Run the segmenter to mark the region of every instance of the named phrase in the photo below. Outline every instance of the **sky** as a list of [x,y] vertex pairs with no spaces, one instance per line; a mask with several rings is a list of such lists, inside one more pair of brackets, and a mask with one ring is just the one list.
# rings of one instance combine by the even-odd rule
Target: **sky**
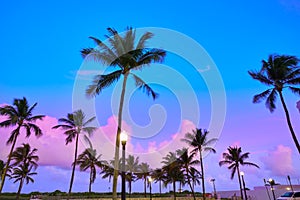
[[[291,175],[292,184],[300,184],[300,159],[288,129],[280,102],[277,100],[277,108],[274,113],[270,113],[263,103],[257,104],[252,103],[253,96],[265,90],[265,86],[251,79],[247,71],[261,68],[261,61],[273,53],[300,56],[299,38],[300,0],[233,1],[161,1],[155,0],[150,2],[136,1],[125,2],[121,1],[32,1],[4,1],[0,3],[0,50],[1,68],[0,91],[0,105],[12,104],[14,98],[26,97],[30,104],[39,103],[33,113],[46,115],[43,121],[37,122],[44,132],[41,138],[26,138],[22,133],[18,140],[18,145],[29,142],[33,147],[37,148],[40,159],[35,182],[24,186],[23,192],[39,191],[50,192],[56,190],[67,191],[71,172],[71,165],[74,149],[74,142],[65,146],[65,137],[61,130],[50,129],[58,123],[58,119],[79,108],[83,108],[88,117],[96,116],[95,126],[99,127],[92,137],[93,145],[104,159],[111,159],[113,154],[120,86],[121,81],[104,90],[100,95],[93,99],[86,98],[84,91],[91,81],[94,75],[107,72],[106,66],[83,59],[80,54],[81,48],[96,47],[88,37],[93,36],[105,41],[106,27],[112,27],[121,32],[129,26],[136,28],[137,38],[146,31],[154,32],[154,36],[147,46],[167,49],[167,55],[163,63],[151,65],[136,73],[152,86],[159,95],[158,99],[154,101],[135,88],[133,82],[129,80],[124,109],[123,128],[129,135],[126,153],[139,156],[141,161],[149,163],[154,168],[161,166],[161,160],[167,153],[187,145],[180,141],[185,134],[196,128],[208,129],[211,137],[219,139],[213,146],[218,153],[206,155],[204,161],[207,192],[213,191],[210,179],[215,178],[216,190],[234,190],[239,188],[237,178],[230,180],[230,172],[225,166],[220,167],[218,163],[229,146],[241,146],[243,152],[250,152],[249,160],[259,165],[260,169],[242,166],[241,170],[245,172],[245,180],[248,188],[263,185],[263,179],[273,178],[276,182],[287,184],[286,176]],[[295,105],[300,98],[288,92],[284,93],[298,139],[300,130],[299,123],[300,114]],[[88,173],[77,171],[72,191],[88,191]],[[5,160],[11,147],[5,144],[11,130],[1,128],[0,133],[0,159]],[[93,191],[106,192],[111,190],[111,184],[99,176],[93,186]],[[4,191],[15,192],[18,186],[7,180]],[[133,186],[133,191],[142,191],[138,180]],[[81,139],[79,153],[88,146]],[[153,191],[158,191],[158,185],[153,185]],[[199,185],[195,190],[202,191]]]

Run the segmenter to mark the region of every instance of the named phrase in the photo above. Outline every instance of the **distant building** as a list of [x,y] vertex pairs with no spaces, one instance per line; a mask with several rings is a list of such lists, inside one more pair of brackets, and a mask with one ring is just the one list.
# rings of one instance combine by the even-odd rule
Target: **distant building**
[[[249,199],[262,200],[273,200],[273,194],[270,186],[258,186],[251,190],[247,190],[247,196],[252,198],[247,198]],[[274,187],[273,185],[275,198],[277,198],[287,191],[291,191],[292,190],[290,186],[291,185],[275,185]],[[234,196],[239,197],[240,195],[240,190],[235,190],[233,191],[218,191],[217,193],[223,198],[234,198]],[[292,185],[294,191],[295,190],[300,191],[300,185]]]

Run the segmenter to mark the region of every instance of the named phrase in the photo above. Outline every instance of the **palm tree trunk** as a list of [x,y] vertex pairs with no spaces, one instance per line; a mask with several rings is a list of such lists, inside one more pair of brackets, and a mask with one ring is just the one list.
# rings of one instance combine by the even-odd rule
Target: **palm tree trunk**
[[188,179],[188,183],[192,193],[193,197],[194,200],[196,200],[196,199],[193,187],[192,186],[192,182],[191,184],[189,173],[187,172],[189,172],[187,168],[186,171]]
[[16,200],[19,200],[20,195],[23,184],[24,180],[24,178],[22,178],[20,182],[20,183],[16,197]]
[[92,167],[90,171],[90,176],[89,189],[89,193],[91,193],[92,189],[91,190],[92,182],[92,177],[93,173],[92,172]]
[[242,184],[241,183],[240,172],[238,164],[237,166],[238,178],[240,187],[241,199],[245,199],[243,197]]
[[174,196],[174,200],[176,200],[176,182],[177,181],[173,180],[173,190]]
[[75,150],[74,163],[73,161],[72,171],[70,183],[69,189],[68,196],[69,197],[72,191],[72,187],[74,179],[75,169],[76,164],[77,160],[77,156],[78,146],[79,133],[77,133],[76,137]]
[[113,186],[113,200],[117,200],[117,185],[119,166],[118,167],[119,161],[119,154],[120,138],[120,134],[122,130],[122,116],[124,100],[128,73],[128,71],[125,75],[124,73],[124,78],[122,88],[122,92],[121,92],[119,109],[118,116],[118,125],[116,138],[115,151],[115,155],[114,160],[115,158],[114,167]]
[[131,192],[132,186],[131,176],[130,175],[130,179],[128,183],[129,185],[129,198],[131,196]]
[[146,182],[147,178],[145,176],[144,178],[144,197],[146,197]]
[[279,94],[281,101],[282,104],[285,112],[286,118],[288,125],[290,131],[292,135],[292,137],[297,148],[299,155],[300,153],[300,146],[295,133],[292,126],[288,110],[286,105],[281,91],[279,91]]
[[159,189],[160,197],[162,193],[161,188],[161,180],[159,180]]
[[[4,184],[8,168],[9,168],[10,160],[11,162],[12,153],[14,149],[17,139],[17,135],[19,134],[16,134],[14,139],[13,142],[8,158],[7,163],[6,161],[6,165],[3,172],[1,180],[2,180],[1,182],[0,189],[0,193],[2,193],[2,191]],[[19,133],[20,127],[19,125],[17,128]]]
[[203,161],[202,154],[202,150],[200,147],[199,151],[200,159],[201,172],[202,176],[201,174],[202,184],[202,192],[203,200],[204,200],[206,199],[205,194],[205,183],[204,172]]

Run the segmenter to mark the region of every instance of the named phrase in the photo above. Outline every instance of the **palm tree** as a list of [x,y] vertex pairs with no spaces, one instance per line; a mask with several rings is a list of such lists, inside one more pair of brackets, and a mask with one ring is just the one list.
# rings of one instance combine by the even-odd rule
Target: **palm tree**
[[122,115],[125,93],[128,76],[132,75],[135,81],[136,86],[146,91],[147,94],[152,96],[154,100],[157,96],[157,95],[148,84],[147,84],[138,76],[131,72],[135,70],[140,70],[144,67],[156,62],[162,62],[167,53],[163,50],[152,48],[146,48],[145,43],[154,36],[149,32],[144,33],[136,44],[135,41],[135,30],[129,27],[123,36],[118,33],[114,28],[107,28],[109,35],[106,36],[108,40],[109,45],[104,44],[102,41],[94,37],[90,37],[98,46],[95,48],[85,48],[81,50],[83,58],[91,59],[95,61],[99,61],[115,70],[108,74],[103,74],[95,76],[92,84],[87,88],[86,93],[89,96],[94,96],[100,94],[103,89],[118,81],[123,74],[124,79],[123,79],[118,116],[118,124],[115,147],[115,157],[113,184],[113,199],[117,199],[117,189],[118,163],[119,157],[120,135],[122,128]]
[[267,108],[272,112],[276,109],[276,105],[275,105],[278,94],[279,95],[285,114],[288,126],[297,149],[300,155],[300,146],[293,128],[287,106],[284,99],[282,92],[284,88],[289,88],[291,92],[300,95],[300,88],[295,86],[300,84],[300,67],[297,66],[299,61],[299,59],[294,56],[280,55],[270,55],[267,61],[263,60],[262,62],[262,66],[260,71],[248,71],[249,75],[254,79],[270,87],[270,88],[259,94],[254,96],[253,103],[258,103],[265,99],[267,99],[265,103]]
[[91,119],[86,120],[86,117],[82,110],[77,110],[72,113],[68,113],[67,118],[60,118],[59,121],[61,124],[54,126],[53,129],[57,129],[60,128],[64,130],[64,134],[68,137],[66,137],[66,145],[70,143],[74,140],[75,140],[75,147],[74,160],[72,164],[72,171],[69,189],[68,196],[71,194],[74,177],[75,172],[75,168],[77,161],[78,145],[79,139],[79,135],[86,133],[90,136],[96,129],[97,128],[93,127],[86,126],[90,123],[95,119],[95,117],[89,118]]
[[11,179],[15,179],[14,183],[19,182],[20,182],[17,194],[16,199],[19,200],[19,198],[22,188],[24,184],[24,180],[25,181],[27,185],[30,182],[34,182],[34,180],[31,176],[38,174],[35,172],[31,172],[31,171],[34,166],[27,163],[26,164],[22,163],[22,164],[15,168],[13,168],[13,172],[11,176]]
[[129,195],[131,195],[132,187],[132,181],[134,181],[136,177],[135,178],[135,173],[137,173],[139,168],[139,157],[136,157],[136,158],[132,155],[128,155],[128,158],[126,158],[126,169],[127,175],[126,173],[126,178],[128,182],[129,191]]
[[6,144],[8,144],[6,145],[12,144],[9,155],[8,154],[8,159],[2,175],[2,179],[0,187],[0,193],[1,193],[5,182],[5,178],[10,164],[12,153],[14,149],[17,139],[20,134],[23,128],[26,132],[26,137],[30,137],[31,133],[34,132],[34,134],[38,137],[42,136],[42,132],[40,128],[35,124],[34,123],[38,120],[42,120],[44,117],[44,115],[39,115],[33,116],[33,111],[37,104],[37,103],[30,107],[26,98],[24,96],[23,99],[14,99],[12,107],[11,105],[6,105],[2,107],[0,107],[0,115],[6,116],[8,118],[0,123],[0,127],[16,127],[11,133],[11,134]]
[[89,194],[90,192],[91,194],[92,186],[92,185],[96,179],[97,169],[98,168],[102,169],[103,165],[103,161],[100,160],[102,154],[98,155],[96,149],[94,149],[91,142],[87,139],[89,141],[90,147],[85,149],[78,157],[76,163],[78,165],[79,165],[81,171],[85,171],[89,169],[90,171]]
[[162,164],[164,164],[162,168],[165,174],[164,179],[164,185],[167,186],[168,184],[172,184],[173,188],[174,198],[174,200],[176,200],[176,183],[177,181],[181,181],[184,179],[182,170],[181,169],[178,158],[177,159],[176,153],[170,152],[163,158]]
[[191,152],[194,153],[199,153],[200,162],[201,172],[202,184],[203,200],[205,200],[206,199],[205,194],[205,184],[204,180],[205,180],[204,176],[203,157],[203,153],[205,152],[209,152],[216,153],[215,149],[209,146],[210,145],[216,142],[217,139],[216,138],[208,139],[208,132],[209,131],[196,128],[196,129],[191,132],[193,133],[186,133],[185,138],[184,138],[181,140],[187,143],[193,148]]
[[3,171],[4,173],[5,164],[3,160],[0,160],[0,180],[1,182]]
[[156,168],[158,169],[153,170],[151,174],[151,175],[153,178],[155,183],[159,182],[159,191],[160,195],[162,194],[162,190],[161,186],[162,180],[163,182],[165,178],[164,175],[164,171],[160,168]]
[[139,179],[143,179],[144,181],[144,195],[146,198],[146,193],[147,181],[147,177],[150,175],[151,169],[148,163],[143,162],[139,165],[138,170],[137,176]]
[[201,183],[200,178],[202,181],[201,177],[201,173],[195,168],[191,168],[190,173],[192,183],[193,189],[193,191],[195,191],[195,187],[196,185],[200,185]]
[[37,149],[35,148],[31,150],[31,146],[28,143],[26,144],[23,143],[21,147],[17,147],[15,151],[12,154],[12,158],[13,162],[11,166],[18,166],[22,164],[25,166],[26,165],[32,166],[36,169],[38,165],[37,163],[39,159],[39,157],[35,154],[37,153]]
[[184,179],[186,184],[187,182],[191,190],[194,200],[196,200],[195,194],[194,191],[194,187],[193,187],[191,179],[193,174],[192,173],[198,170],[194,167],[194,166],[198,165],[200,162],[199,160],[195,160],[194,158],[195,154],[195,152],[194,152],[189,155],[187,147],[176,151],[177,155],[179,156],[178,161],[184,175],[185,179]]
[[231,179],[233,179],[236,172],[238,173],[238,179],[240,187],[241,197],[243,200],[242,183],[241,185],[240,172],[240,165],[253,166],[259,168],[259,166],[253,163],[244,161],[249,157],[250,152],[244,153],[242,153],[241,147],[228,147],[228,152],[223,153],[223,156],[224,160],[220,161],[219,164],[221,166],[225,165],[229,165],[228,168],[229,169],[231,170]]

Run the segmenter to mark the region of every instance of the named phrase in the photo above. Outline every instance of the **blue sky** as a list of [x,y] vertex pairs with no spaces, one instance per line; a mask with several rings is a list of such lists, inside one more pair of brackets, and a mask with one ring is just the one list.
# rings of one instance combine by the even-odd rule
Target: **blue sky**
[[[103,39],[107,27],[113,27],[122,32],[128,25],[136,28],[153,27],[170,29],[190,37],[202,46],[210,56],[216,65],[222,78],[226,93],[226,114],[225,123],[218,142],[215,147],[218,153],[207,157],[205,161],[208,177],[216,177],[216,189],[237,189],[237,180],[229,181],[229,171],[224,167],[220,168],[217,164],[221,154],[230,145],[239,144],[247,152],[251,152],[250,159],[261,166],[261,170],[243,169],[249,174],[248,181],[249,187],[262,184],[262,178],[274,177],[280,182],[285,183],[285,174],[289,172],[295,182],[300,178],[299,168],[300,164],[298,155],[290,137],[279,102],[277,102],[278,108],[272,115],[262,104],[252,105],[252,96],[262,91],[266,88],[253,80],[246,72],[251,69],[258,69],[261,65],[261,60],[274,53],[300,56],[299,38],[300,4],[299,0],[251,1],[158,1],[151,2],[133,1],[104,1],[34,1],[0,2],[1,46],[0,50],[1,66],[0,93],[0,104],[11,103],[13,99],[26,96],[31,103],[38,102],[36,113],[42,113],[55,119],[62,117],[72,111],[72,99],[76,74],[84,62],[80,55],[80,49],[94,45],[87,37],[93,36]],[[138,92],[131,97],[129,105],[133,121],[139,125],[144,126],[152,120],[147,111],[150,107],[162,114],[164,108],[167,117],[164,129],[150,140],[140,141],[132,141],[132,145],[139,143],[146,148],[155,142],[171,140],[172,135],[180,131],[181,121],[176,94],[179,94],[179,90],[172,91],[159,85],[154,85],[161,97],[155,102]],[[196,126],[208,127],[211,114],[211,101],[206,84],[198,74],[194,75],[192,70],[184,70],[190,66],[184,59],[169,53],[164,64],[176,69],[182,74],[191,75],[189,80],[197,97],[201,114],[201,122]],[[69,170],[66,164],[47,163],[40,166],[36,183],[24,187],[24,192],[33,190],[50,191],[57,189],[67,190]],[[101,126],[110,126],[109,121],[113,112],[110,108],[113,87],[104,92],[96,100],[97,118]],[[292,120],[299,138],[300,127],[298,127],[299,113],[295,106],[299,98],[286,93],[287,102],[292,116]],[[85,191],[81,183],[86,182],[87,175],[78,173],[78,177],[75,181],[74,190]],[[289,164],[279,166],[286,169],[281,170],[274,167],[273,156],[279,162]],[[2,141],[1,158],[5,158],[5,154],[8,149]],[[8,183],[4,190],[13,192],[16,187]],[[127,120],[128,127],[135,135],[139,134]],[[105,192],[109,186],[99,189],[99,181],[93,187]],[[42,175],[45,171],[49,172],[49,178]],[[66,148],[72,155],[72,145]],[[188,93],[185,104],[192,98]],[[53,184],[61,179],[62,185]],[[279,160],[283,157],[290,158],[290,160]],[[185,48],[184,44],[178,43],[179,47]],[[7,134],[4,130],[0,130],[0,134]],[[44,184],[53,181],[51,186]],[[174,87],[181,87],[174,82]],[[192,107],[188,113],[193,114]],[[207,181],[209,191],[211,186]],[[62,145],[64,139],[62,134]]]

